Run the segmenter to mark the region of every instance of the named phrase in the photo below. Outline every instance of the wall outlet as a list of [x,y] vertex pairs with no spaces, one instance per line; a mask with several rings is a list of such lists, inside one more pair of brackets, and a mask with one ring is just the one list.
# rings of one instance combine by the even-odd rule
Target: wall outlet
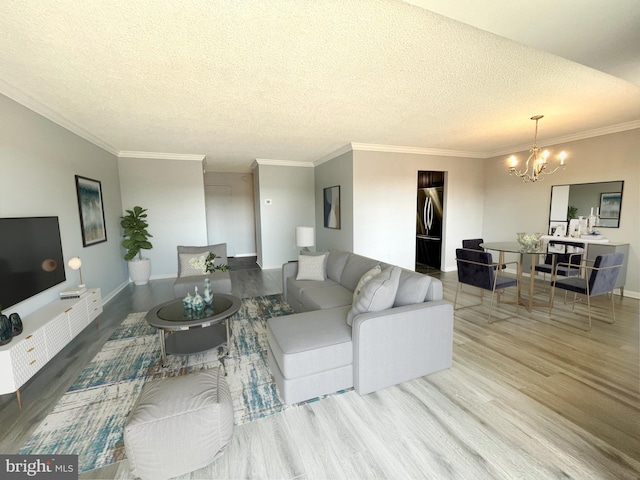
[[265,199],[265,205],[272,205],[272,199]]

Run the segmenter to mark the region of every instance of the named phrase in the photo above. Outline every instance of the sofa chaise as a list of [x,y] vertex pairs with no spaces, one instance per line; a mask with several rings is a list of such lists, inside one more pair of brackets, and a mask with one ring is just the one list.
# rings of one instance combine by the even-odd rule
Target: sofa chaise
[[365,394],[448,368],[452,362],[453,334],[453,309],[450,303],[443,301],[442,283],[437,279],[349,252],[332,249],[328,253],[300,256],[298,262],[290,262],[282,266],[284,300],[297,312],[291,315],[271,318],[267,321],[268,362],[285,405],[291,404],[353,387],[361,395]]

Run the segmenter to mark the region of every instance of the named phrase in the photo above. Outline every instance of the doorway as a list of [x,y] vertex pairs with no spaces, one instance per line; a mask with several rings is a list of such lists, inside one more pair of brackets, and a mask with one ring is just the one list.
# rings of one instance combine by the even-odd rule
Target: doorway
[[229,218],[231,211],[231,185],[205,185],[205,201],[207,221],[207,230],[208,244],[212,245],[220,243],[227,243],[227,256],[235,256],[233,242],[229,241],[229,236],[228,227],[231,223]]
[[418,171],[417,181],[416,220],[416,272],[427,273],[434,270],[441,271],[442,245],[444,218],[445,178],[445,172],[439,171]]

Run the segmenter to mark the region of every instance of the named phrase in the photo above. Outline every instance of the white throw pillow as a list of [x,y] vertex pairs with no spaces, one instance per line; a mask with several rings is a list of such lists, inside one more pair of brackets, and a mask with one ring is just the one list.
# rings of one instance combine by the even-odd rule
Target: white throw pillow
[[362,289],[370,280],[376,276],[381,273],[381,266],[377,265],[363,274],[356,287],[353,293],[353,303],[355,303],[358,295]]
[[179,256],[181,277],[196,276],[205,274],[204,273],[203,269],[197,267],[191,264],[191,260],[194,259],[200,260],[203,265],[210,252],[202,252],[200,253],[191,254],[185,253],[180,253]]
[[398,288],[401,269],[396,266],[391,266],[386,268],[378,275],[372,278],[362,289],[347,316],[347,324],[352,325],[354,317],[363,313],[381,311],[391,308],[395,300],[396,293]]
[[327,254],[325,253],[320,255],[299,255],[298,262],[298,272],[295,280],[305,280],[322,281],[326,280],[326,264]]

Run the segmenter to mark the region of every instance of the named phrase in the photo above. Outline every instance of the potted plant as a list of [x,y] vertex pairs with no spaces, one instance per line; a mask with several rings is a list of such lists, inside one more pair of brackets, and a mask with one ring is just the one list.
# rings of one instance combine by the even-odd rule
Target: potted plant
[[142,257],[141,250],[146,249],[148,250],[153,248],[148,239],[153,236],[147,230],[148,227],[146,209],[136,205],[132,210],[126,210],[127,214],[121,217],[121,224],[124,239],[122,245],[127,251],[123,259],[128,261],[130,277],[136,285],[143,285],[147,284],[150,276],[150,259]]

